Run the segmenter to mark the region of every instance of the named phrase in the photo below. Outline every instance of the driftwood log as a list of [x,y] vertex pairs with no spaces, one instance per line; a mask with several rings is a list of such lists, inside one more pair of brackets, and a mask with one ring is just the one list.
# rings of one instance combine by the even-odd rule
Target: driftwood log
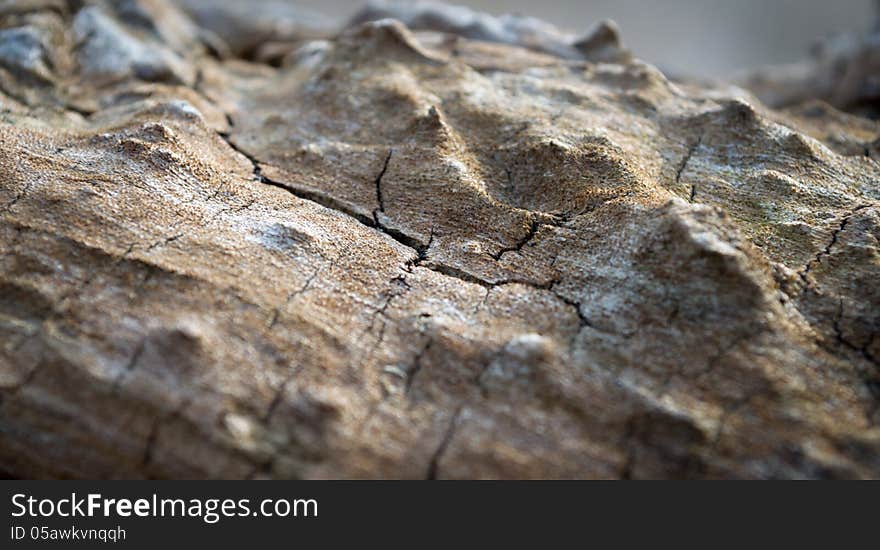
[[879,477],[880,468],[880,175],[877,123],[814,101],[775,112],[742,89],[670,82],[655,68],[628,55],[611,23],[585,36],[567,36],[529,20],[483,18],[487,34],[475,36],[464,12],[451,12],[438,29],[365,16],[338,33],[306,19],[269,29],[259,45],[234,40],[239,25],[273,25],[259,6],[248,12],[194,11],[198,3],[139,0],[113,2],[26,0],[0,3],[0,470],[13,477],[162,478],[406,478]]

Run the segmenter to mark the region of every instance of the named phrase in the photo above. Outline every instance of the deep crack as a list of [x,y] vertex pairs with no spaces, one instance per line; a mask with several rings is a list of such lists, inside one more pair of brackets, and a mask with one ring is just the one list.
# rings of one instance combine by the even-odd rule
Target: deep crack
[[830,242],[821,250],[805,265],[803,269],[798,272],[798,276],[805,285],[805,289],[810,285],[807,276],[812,270],[814,266],[821,264],[823,258],[830,255],[833,247],[837,244],[840,235],[846,228],[851,218],[859,211],[869,207],[869,205],[859,205],[850,211],[849,213],[842,217],[837,228],[832,232]]
[[373,212],[373,216],[374,222],[377,227],[381,227],[381,223],[379,219],[379,213],[385,213],[385,206],[382,188],[382,181],[388,169],[394,150],[390,149],[384,161],[383,166],[375,181],[377,207]]
[[405,392],[407,395],[410,393],[416,377],[422,369],[422,361],[425,355],[430,349],[433,344],[433,339],[429,338],[425,344],[415,356],[413,359],[411,367],[407,372],[407,376],[405,384]]
[[[389,151],[382,170],[376,179],[377,199],[379,205],[372,218],[359,213],[340,201],[328,196],[303,190],[284,183],[272,180],[265,176],[257,159],[234,144],[227,134],[218,133],[235,151],[240,153],[252,163],[255,179],[261,183],[282,189],[301,199],[306,200],[345,214],[366,226],[377,230],[387,235],[397,242],[413,250],[416,254],[416,258],[407,262],[407,268],[422,267],[440,274],[489,289],[509,284],[521,284],[535,289],[550,291],[559,299],[576,310],[581,328],[593,326],[581,310],[581,304],[552,291],[558,280],[541,283],[523,279],[510,278],[495,282],[489,281],[460,268],[428,260],[428,251],[434,239],[433,230],[427,243],[380,223],[378,217],[378,212],[384,212],[384,199],[381,194],[381,182],[393,154],[393,150]],[[548,225],[558,226],[558,223],[534,219],[526,236],[512,248],[504,249],[494,256],[496,260],[500,259],[504,252],[519,250],[534,238],[541,226]]]
[[703,136],[701,135],[696,142],[689,147],[688,150],[682,159],[677,169],[676,173],[675,182],[680,184],[681,178],[691,159],[696,150],[699,148],[702,142]]
[[511,252],[518,252],[533,239],[541,227],[545,224],[536,218],[532,217],[528,231],[525,236],[512,246],[502,248],[497,252],[490,256],[495,260],[500,261],[504,254]]
[[439,463],[446,451],[453,438],[456,429],[457,429],[460,416],[462,411],[462,407],[460,407],[454,412],[446,431],[437,448],[433,454],[429,463],[426,475],[426,480],[436,480],[439,468]]

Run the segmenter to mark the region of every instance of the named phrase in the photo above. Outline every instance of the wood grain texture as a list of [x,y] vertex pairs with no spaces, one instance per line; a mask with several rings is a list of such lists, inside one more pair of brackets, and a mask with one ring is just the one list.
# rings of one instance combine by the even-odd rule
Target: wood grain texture
[[599,26],[595,40],[570,39],[602,49],[602,62],[575,48],[562,57],[532,44],[472,40],[452,29],[413,31],[396,20],[367,21],[333,33],[304,25],[278,37],[268,65],[252,50],[242,53],[167,1],[64,2],[36,1],[2,4],[0,18],[0,469],[19,477],[302,478],[754,478],[877,477],[880,473],[880,243],[880,168],[871,148],[880,132],[876,123],[816,102],[775,112],[743,90],[669,82],[655,67],[631,58],[614,30]]

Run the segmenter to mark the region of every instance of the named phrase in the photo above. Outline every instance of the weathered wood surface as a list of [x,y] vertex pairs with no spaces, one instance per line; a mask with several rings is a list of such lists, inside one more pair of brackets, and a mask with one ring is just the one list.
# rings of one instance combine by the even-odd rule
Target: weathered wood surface
[[880,477],[880,244],[878,125],[817,102],[774,112],[744,91],[672,83],[651,66],[631,58],[611,25],[583,38],[555,35],[562,52],[520,41],[464,38],[446,21],[445,33],[410,30],[397,21],[364,22],[333,35],[319,24],[287,25],[260,45],[233,43],[236,15],[205,29],[165,1],[71,2],[32,0],[0,5],[0,470],[22,477],[505,477]]

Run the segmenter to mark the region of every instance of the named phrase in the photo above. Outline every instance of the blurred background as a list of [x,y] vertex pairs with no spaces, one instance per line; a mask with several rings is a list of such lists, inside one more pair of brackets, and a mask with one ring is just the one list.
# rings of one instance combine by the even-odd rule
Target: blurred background
[[[624,41],[638,57],[647,60],[669,72],[709,76],[720,76],[763,65],[796,61],[805,57],[811,44],[821,37],[845,31],[865,31],[873,26],[876,18],[876,0],[545,0],[460,0],[453,3],[466,5],[495,14],[516,13],[535,16],[572,31],[583,32],[599,19],[612,18],[620,25]],[[349,16],[365,3],[354,0],[292,0],[298,4],[332,16]]]

